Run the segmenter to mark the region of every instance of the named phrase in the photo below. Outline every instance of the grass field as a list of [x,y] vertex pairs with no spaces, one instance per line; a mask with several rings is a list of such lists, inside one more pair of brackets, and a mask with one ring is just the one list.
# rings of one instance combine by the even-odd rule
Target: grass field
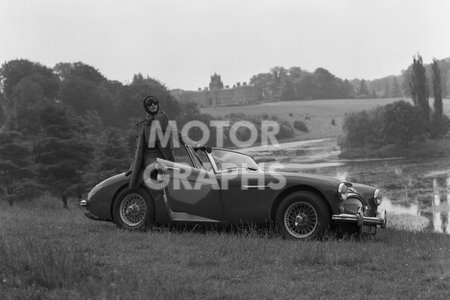
[[[336,137],[342,135],[342,125],[346,113],[368,110],[380,106],[400,100],[399,98],[391,98],[387,99],[349,99],[327,100],[292,101],[276,102],[272,102],[255,105],[237,106],[229,106],[201,108],[202,112],[215,116],[222,117],[230,113],[243,113],[247,115],[260,115],[264,114],[273,115],[289,121],[293,123],[296,120],[300,120],[306,123],[309,130],[308,134],[296,130],[296,140],[302,140],[329,137]],[[450,99],[444,99],[444,112],[450,116]],[[430,99],[430,106],[432,102]]]
[[233,231],[166,229],[150,231],[145,233],[134,233],[116,229],[113,224],[90,221],[83,216],[81,210],[72,204],[69,210],[59,208],[60,203],[52,198],[29,204],[23,203],[15,207],[0,206],[0,299],[150,299],[280,299],[321,298],[328,299],[369,298],[408,299],[413,298],[446,299],[450,296],[450,237],[446,235],[420,232],[416,233],[391,229],[380,231],[376,237],[361,240],[347,239],[337,240],[331,237],[323,241],[300,242],[282,239],[265,230],[245,229]]
[[[84,216],[76,201],[70,204],[70,210],[62,209],[61,201],[46,197],[27,203],[19,203],[12,208],[0,202],[0,299],[293,299],[312,298],[331,299],[366,298],[409,299],[413,298],[446,299],[450,298],[450,235],[429,232],[413,232],[398,229],[407,226],[393,216],[390,229],[379,231],[375,237],[360,239],[337,239],[331,236],[322,241],[309,241],[301,242],[282,239],[268,229],[242,228],[231,231],[191,228],[156,229],[143,233],[118,230],[113,224],[91,221]],[[269,103],[257,106],[225,107],[203,111],[222,116],[232,112],[243,112],[247,114],[273,114],[288,120],[304,119],[310,130],[309,134],[299,135],[299,139],[319,138],[340,135],[342,119],[346,112],[362,110],[391,102],[397,99],[378,100],[329,100]],[[445,111],[450,114],[450,102],[446,100]],[[330,125],[334,118],[336,125]]]

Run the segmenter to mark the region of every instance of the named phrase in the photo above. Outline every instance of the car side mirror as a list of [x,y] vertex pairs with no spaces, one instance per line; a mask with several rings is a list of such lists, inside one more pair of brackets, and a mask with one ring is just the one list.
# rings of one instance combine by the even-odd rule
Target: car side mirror
[[202,146],[196,147],[199,149],[208,152],[206,153],[210,153],[212,152],[212,148],[210,146],[204,145],[200,145]]

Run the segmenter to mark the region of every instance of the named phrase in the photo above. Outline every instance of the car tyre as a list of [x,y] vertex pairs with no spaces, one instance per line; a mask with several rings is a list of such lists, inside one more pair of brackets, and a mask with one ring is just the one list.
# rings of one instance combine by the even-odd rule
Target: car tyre
[[301,239],[312,239],[321,237],[327,230],[330,223],[331,215],[328,207],[321,197],[314,193],[306,191],[300,191],[288,195],[281,203],[277,209],[276,214],[276,225],[282,236],[286,238]]
[[145,231],[154,219],[154,214],[155,210],[153,201],[150,195],[143,187],[131,190],[126,188],[119,192],[115,199],[113,209],[113,216],[115,224],[120,228],[122,228],[134,231]]

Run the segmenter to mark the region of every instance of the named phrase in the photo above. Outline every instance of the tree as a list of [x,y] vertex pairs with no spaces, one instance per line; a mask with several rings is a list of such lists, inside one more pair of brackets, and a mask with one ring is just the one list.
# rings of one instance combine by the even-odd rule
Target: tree
[[17,84],[25,78],[27,78],[41,86],[45,98],[49,99],[53,99],[56,97],[59,87],[59,82],[58,77],[54,74],[52,70],[38,63],[31,62],[27,60],[20,59],[18,60],[12,60],[2,65],[0,72],[0,83],[2,87],[5,98],[11,98]]
[[297,98],[296,91],[293,82],[288,78],[286,78],[283,82],[281,86],[281,91],[280,100],[283,101],[296,100]]
[[13,104],[8,121],[7,127],[21,132],[32,139],[36,136],[40,129],[39,126],[39,116],[40,112],[46,104],[47,102],[41,85],[33,81],[28,77],[26,77],[19,82],[17,84],[14,88],[12,96]]
[[82,175],[85,186],[92,187],[96,184],[105,179],[112,176],[128,170],[130,167],[132,160],[132,154],[134,153],[129,151],[128,143],[126,134],[119,129],[115,128],[105,128],[101,135],[97,135],[95,145],[94,158],[90,163],[86,172]]
[[274,98],[278,100],[280,99],[282,81],[286,78],[287,74],[287,70],[285,68],[278,66],[276,66],[272,68],[271,67],[270,71],[272,75],[272,79],[271,86],[270,86],[273,92]]
[[297,93],[299,99],[305,100],[316,99],[317,95],[318,85],[315,76],[309,72],[303,72],[303,73],[300,79],[295,85],[295,86]]
[[59,76],[62,81],[68,80],[75,77],[77,78],[81,78],[88,81],[98,84],[102,82],[107,80],[98,70],[93,67],[88,65],[81,62],[74,63],[57,63],[53,69],[55,73]]
[[0,131],[1,131],[5,123],[6,123],[7,113],[5,112],[6,108],[5,98],[4,98],[2,93],[0,91]]
[[354,89],[352,84],[346,79],[345,79],[343,83],[343,98],[353,98],[355,97],[354,93]]
[[315,98],[320,99],[328,99],[339,98],[339,93],[337,87],[336,77],[327,70],[323,68],[317,68],[314,72],[314,76],[317,83],[317,88],[315,92],[316,95]]
[[61,89],[59,95],[59,99],[64,103],[72,107],[72,108],[76,113],[81,115],[85,113],[90,110],[95,110],[99,112],[102,110],[104,102],[95,82],[79,77],[69,77],[62,82]]
[[418,107],[422,113],[423,118],[428,121],[430,118],[430,114],[428,98],[428,87],[425,67],[424,67],[423,63],[422,58],[418,53],[417,57],[413,57],[413,63],[411,68],[410,77],[410,87],[411,95],[414,105]]
[[433,117],[436,121],[442,117],[443,113],[442,91],[442,87],[441,74],[438,61],[435,59],[433,59],[432,68],[432,81],[433,85],[434,103],[434,108]]
[[273,77],[271,73],[261,73],[251,77],[250,82],[251,85],[261,88],[264,100],[270,100],[274,99],[274,93],[272,89],[273,83]]
[[56,104],[50,104],[40,113],[40,120],[42,128],[42,134],[36,142],[34,149],[39,179],[43,186],[54,195],[60,197],[65,208],[67,208],[67,200],[70,195],[79,195],[83,188],[81,176],[92,155],[93,148],[86,141],[83,135],[84,126],[79,118],[73,114],[67,106]]
[[382,96],[383,98],[387,98],[390,97],[391,93],[389,86],[389,81],[387,80],[385,81],[384,82],[384,90]]
[[37,129],[36,123],[36,115],[45,101],[54,101],[59,88],[59,81],[57,76],[53,73],[51,69],[36,63],[21,59],[22,60],[12,60],[2,65],[0,72],[0,84],[3,91],[3,98],[2,105],[6,118],[4,126],[8,129],[13,130],[18,130],[28,135],[32,135],[36,133]]
[[399,83],[397,77],[394,77],[392,81],[392,84],[390,96],[395,97],[400,97],[402,96],[402,92],[401,92]]
[[430,134],[431,138],[440,138],[446,135],[450,127],[450,120],[447,116],[443,114],[442,85],[442,80],[440,67],[439,62],[434,58],[431,66],[432,74],[432,78],[434,102],[434,107],[432,117],[430,124]]
[[357,94],[358,98],[368,98],[370,95],[370,93],[367,86],[366,80],[362,79],[360,82],[359,88]]
[[295,81],[295,80],[299,80],[303,72],[301,68],[299,67],[294,67],[296,66],[289,68],[288,73],[291,79]]
[[35,185],[33,183],[30,179],[34,176],[31,166],[31,159],[29,147],[25,140],[20,132],[10,131],[0,131],[0,196],[6,199],[12,207],[13,202],[19,199],[24,198],[33,194]]

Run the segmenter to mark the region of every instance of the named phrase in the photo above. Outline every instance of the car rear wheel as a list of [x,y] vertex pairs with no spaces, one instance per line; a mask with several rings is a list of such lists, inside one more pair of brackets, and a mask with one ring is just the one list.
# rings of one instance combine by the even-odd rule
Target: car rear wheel
[[130,230],[145,230],[153,220],[154,216],[154,204],[148,192],[142,187],[137,188],[139,189],[131,190],[127,188],[119,192],[114,203],[113,209],[114,223],[120,228],[124,228]]
[[330,213],[328,207],[322,198],[312,192],[303,191],[290,194],[282,201],[277,210],[276,215],[276,225],[283,237],[290,238],[301,239],[316,238],[321,236],[327,230],[330,223]]

